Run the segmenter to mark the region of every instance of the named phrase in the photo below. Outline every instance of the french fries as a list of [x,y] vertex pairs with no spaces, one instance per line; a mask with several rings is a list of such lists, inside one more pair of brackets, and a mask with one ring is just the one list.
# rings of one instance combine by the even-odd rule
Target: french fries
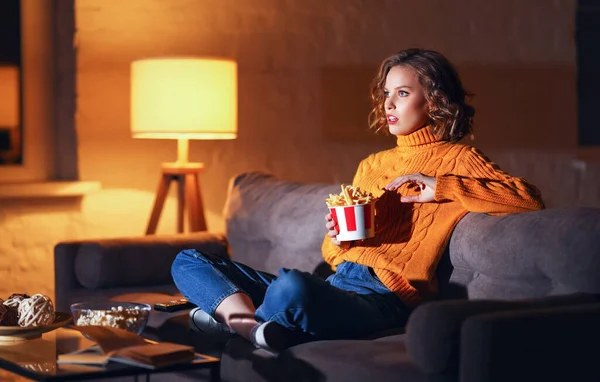
[[328,207],[343,206],[358,205],[371,203],[377,199],[369,192],[361,190],[357,187],[341,184],[341,194],[330,194],[328,198],[326,198],[326,203]]

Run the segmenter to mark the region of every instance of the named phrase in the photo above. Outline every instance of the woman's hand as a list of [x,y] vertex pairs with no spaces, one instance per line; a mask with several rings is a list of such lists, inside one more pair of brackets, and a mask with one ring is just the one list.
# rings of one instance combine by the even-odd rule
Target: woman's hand
[[331,213],[330,213],[325,216],[326,223],[326,227],[328,230],[328,235],[331,239],[331,241],[333,244],[345,249],[349,248],[351,242],[346,241],[342,242],[338,241],[336,237],[339,233],[336,228],[336,224],[333,220]]
[[401,202],[409,203],[414,202],[423,203],[428,202],[432,202],[435,200],[436,182],[436,178],[434,177],[426,176],[420,173],[401,176],[390,182],[385,188],[387,191],[394,191],[407,182],[410,189],[417,189],[420,191],[420,195],[408,196],[401,196]]

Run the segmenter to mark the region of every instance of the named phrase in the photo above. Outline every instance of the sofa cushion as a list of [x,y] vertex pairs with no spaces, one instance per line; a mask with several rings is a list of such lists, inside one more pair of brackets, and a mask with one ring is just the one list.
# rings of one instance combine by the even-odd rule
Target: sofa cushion
[[406,328],[406,332],[408,353],[417,365],[426,372],[431,373],[446,371],[455,371],[458,367],[458,354],[460,339],[460,328],[466,318],[484,312],[515,309],[519,306],[516,302],[488,301],[472,302],[456,300],[449,300],[433,303],[426,303],[416,308],[409,318]]
[[[227,256],[227,243],[223,235],[202,232],[198,232],[184,236],[179,235],[167,236],[152,236],[84,242],[79,248],[75,263],[75,272],[78,282],[83,286],[89,289],[95,289],[119,287],[149,286],[173,283],[171,275],[171,265],[176,255],[181,251],[188,248],[191,241],[197,242],[196,249]],[[165,257],[165,253],[171,254]]]
[[417,365],[426,372],[433,373],[450,371],[455,373],[458,369],[462,324],[470,317],[492,312],[536,309],[547,307],[565,306],[597,302],[597,295],[580,293],[572,295],[556,296],[516,301],[462,300],[451,300],[426,303],[416,308],[409,318],[406,328],[406,341],[408,353]]
[[259,270],[275,273],[280,267],[294,268],[310,272],[314,270],[322,260],[321,244],[327,232],[325,225],[324,216],[329,212],[324,201],[330,193],[336,193],[340,190],[338,185],[324,184],[305,184],[283,180],[262,172],[252,172],[239,175],[230,182],[227,201],[224,209],[227,237],[230,245],[232,258]]
[[221,379],[229,382],[306,381],[326,381],[330,382],[367,381],[449,382],[458,380],[456,375],[431,374],[425,373],[411,360],[406,351],[404,335],[395,335],[373,340],[348,340],[318,341],[295,346],[275,357],[264,351],[256,349],[250,342],[240,338],[229,341],[221,357]]

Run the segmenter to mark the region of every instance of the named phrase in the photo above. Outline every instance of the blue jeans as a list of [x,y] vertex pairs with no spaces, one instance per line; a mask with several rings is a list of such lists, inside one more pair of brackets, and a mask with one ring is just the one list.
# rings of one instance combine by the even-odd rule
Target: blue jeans
[[186,298],[214,317],[216,308],[226,297],[239,292],[247,294],[257,308],[254,318],[259,322],[274,321],[287,328],[301,330],[315,339],[327,339],[358,338],[386,330],[404,326],[408,317],[409,311],[399,298],[386,288],[370,268],[359,264],[346,262],[339,265],[336,272],[325,280],[315,275],[297,270],[280,269],[278,277],[268,273],[257,271],[245,265],[218,256],[190,249],[179,252],[172,266],[172,276],[177,287]]

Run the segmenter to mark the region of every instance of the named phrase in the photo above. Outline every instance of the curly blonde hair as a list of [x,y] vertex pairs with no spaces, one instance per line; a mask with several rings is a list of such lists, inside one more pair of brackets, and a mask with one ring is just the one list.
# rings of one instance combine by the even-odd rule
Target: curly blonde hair
[[456,142],[468,135],[472,134],[472,123],[475,112],[474,108],[466,103],[466,97],[472,95],[467,93],[463,87],[457,72],[450,62],[440,53],[430,50],[411,48],[399,52],[385,59],[381,65],[377,75],[371,83],[371,97],[373,108],[369,115],[369,126],[377,132],[381,131],[388,132],[388,126],[384,104],[385,102],[384,87],[386,78],[391,68],[398,66],[408,67],[416,73],[420,84],[423,88],[429,109],[429,125],[432,133],[440,139]]

